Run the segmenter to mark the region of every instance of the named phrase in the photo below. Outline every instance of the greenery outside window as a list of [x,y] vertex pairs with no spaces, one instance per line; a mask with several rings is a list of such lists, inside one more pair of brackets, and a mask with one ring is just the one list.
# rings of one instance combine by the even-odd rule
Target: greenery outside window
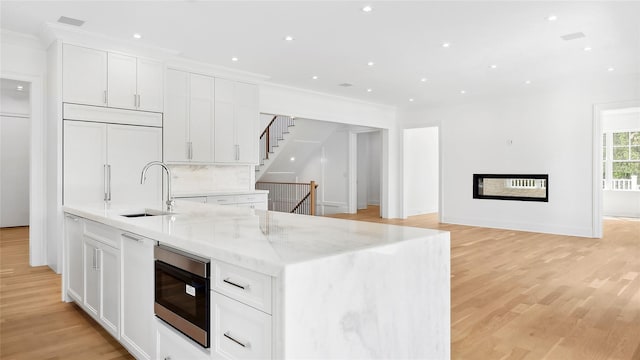
[[[640,131],[618,131],[618,132],[603,133],[603,171],[604,189],[638,190],[637,184],[637,178],[640,176]],[[624,188],[629,186],[627,182],[630,184],[635,177],[636,180],[633,184],[634,188]]]

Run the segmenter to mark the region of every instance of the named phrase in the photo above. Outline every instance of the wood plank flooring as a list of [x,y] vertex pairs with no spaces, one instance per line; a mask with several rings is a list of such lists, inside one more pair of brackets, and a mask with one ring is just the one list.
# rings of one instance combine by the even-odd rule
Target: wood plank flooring
[[46,266],[36,267],[28,267],[28,227],[0,228],[0,360],[19,359],[94,359],[99,360],[122,359],[133,359],[123,347],[98,324],[73,303],[65,303],[61,301],[61,277]]
[[[335,215],[343,218],[439,229],[451,231],[452,285],[452,359],[535,359],[568,360],[611,359],[640,360],[640,220],[605,220],[603,240],[462,226],[438,223],[437,214],[417,216],[402,220],[380,220],[378,207],[371,207],[354,215]],[[60,278],[47,267],[28,267],[28,228],[0,229],[0,359],[127,359],[131,358],[112,337],[75,305],[60,302]]]
[[640,221],[636,219],[604,219],[604,239],[596,239],[440,224],[436,214],[411,217],[406,220],[388,220],[379,218],[379,207],[371,207],[355,215],[343,214],[334,217],[439,229],[451,231],[451,285],[452,359],[551,359],[555,360],[624,359],[640,360]]

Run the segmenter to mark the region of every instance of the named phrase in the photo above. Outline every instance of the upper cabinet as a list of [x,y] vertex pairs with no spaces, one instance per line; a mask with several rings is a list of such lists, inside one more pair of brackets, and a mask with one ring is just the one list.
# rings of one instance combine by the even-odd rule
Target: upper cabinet
[[98,50],[75,46],[65,44],[63,50],[63,102],[103,106],[107,106],[107,52]]
[[164,122],[164,160],[170,162],[198,162],[209,163],[213,162],[212,134],[214,118],[214,78],[177,70],[169,69],[167,73],[167,101]]
[[258,89],[256,85],[169,69],[167,73],[167,85],[166,106],[164,120],[164,160],[170,162],[232,163],[243,164],[258,164],[258,134],[257,130],[259,118]]
[[234,163],[257,164],[258,160],[258,126],[259,116],[258,89],[257,85],[216,78],[215,85],[214,155],[216,163]]
[[73,103],[158,112],[163,112],[163,66],[161,62],[132,56],[64,44],[63,51],[63,102]]

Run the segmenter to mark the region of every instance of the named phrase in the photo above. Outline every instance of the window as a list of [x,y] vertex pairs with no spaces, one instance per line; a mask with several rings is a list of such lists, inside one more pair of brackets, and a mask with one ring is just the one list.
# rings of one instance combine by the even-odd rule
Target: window
[[637,178],[640,174],[640,131],[617,131],[603,134],[603,177],[604,189],[623,190],[639,190]]

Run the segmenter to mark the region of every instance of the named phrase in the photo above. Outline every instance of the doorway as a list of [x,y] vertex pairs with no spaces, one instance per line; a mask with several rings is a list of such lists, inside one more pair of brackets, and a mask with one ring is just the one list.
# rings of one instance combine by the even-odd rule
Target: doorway
[[379,208],[378,212],[382,215],[380,206],[381,192],[381,170],[382,146],[381,131],[378,130],[374,131],[358,132],[356,135],[356,142],[357,146],[356,153],[356,210],[364,210],[371,206],[375,206]]
[[439,155],[439,129],[437,126],[411,129],[405,129],[403,134],[404,200],[404,217],[408,216],[439,213],[440,208],[439,183],[440,174]]
[[0,227],[10,227],[29,226],[29,222],[30,144],[30,84],[27,82],[2,78],[0,82],[0,196]]
[[[46,219],[45,215],[44,168],[44,138],[45,133],[43,83],[42,77],[3,72],[0,75],[2,94],[0,107],[2,115],[3,126],[2,130],[2,163],[8,162],[19,174],[6,174],[3,167],[0,186],[2,188],[1,201],[3,207],[9,207],[9,210],[1,209],[10,213],[11,223],[7,222],[6,226],[16,226],[21,223],[29,226],[29,265],[34,266],[47,265],[45,237],[44,232]],[[23,180],[18,184],[12,179],[14,175]],[[9,134],[14,134],[22,140],[14,141]],[[25,193],[25,187],[27,200],[26,211],[24,206]],[[28,221],[24,221],[25,211]],[[5,125],[5,118],[10,120]],[[5,151],[5,147],[12,150]]]

